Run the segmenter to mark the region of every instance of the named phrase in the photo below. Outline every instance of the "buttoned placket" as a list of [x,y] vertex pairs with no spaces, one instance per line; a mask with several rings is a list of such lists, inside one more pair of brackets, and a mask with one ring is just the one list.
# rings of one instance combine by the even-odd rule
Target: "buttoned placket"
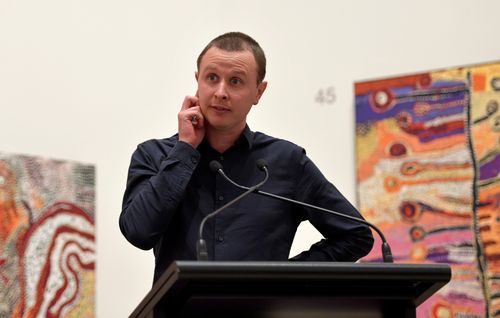
[[[224,242],[225,238],[223,223],[223,215],[216,215],[214,218],[214,228],[213,253],[213,260],[217,259],[218,254],[218,250]],[[218,209],[228,202],[227,201],[225,190],[227,187],[225,183],[226,181],[217,173],[215,177],[216,178],[215,183],[215,208]],[[222,163],[224,160],[224,155],[219,155],[218,160]],[[220,212],[224,214],[224,211]]]

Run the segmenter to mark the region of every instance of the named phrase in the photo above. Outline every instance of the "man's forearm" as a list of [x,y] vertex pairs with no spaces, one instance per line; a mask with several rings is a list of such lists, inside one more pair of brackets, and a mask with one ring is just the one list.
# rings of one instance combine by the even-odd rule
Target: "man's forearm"
[[149,165],[143,163],[140,159],[132,162],[130,170],[128,187],[124,199],[124,205],[120,217],[120,228],[125,237],[134,245],[142,249],[151,249],[167,229],[178,207],[197,163],[191,160],[192,156],[183,147],[190,147],[181,143],[179,147],[175,146],[172,152],[160,165],[160,169],[156,171]]

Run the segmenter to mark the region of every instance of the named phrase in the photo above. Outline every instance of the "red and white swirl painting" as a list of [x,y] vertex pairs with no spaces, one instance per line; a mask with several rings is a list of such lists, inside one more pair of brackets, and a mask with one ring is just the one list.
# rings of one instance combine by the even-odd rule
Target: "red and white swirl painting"
[[54,317],[95,317],[95,311],[95,260],[94,191],[95,171],[94,166],[71,162],[21,155],[0,155],[0,317]]

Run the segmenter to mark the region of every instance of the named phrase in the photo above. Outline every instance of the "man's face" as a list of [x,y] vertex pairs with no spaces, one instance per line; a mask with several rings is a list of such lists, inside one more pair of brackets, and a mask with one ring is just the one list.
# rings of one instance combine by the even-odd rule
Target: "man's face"
[[246,117],[252,106],[257,104],[267,85],[266,81],[257,85],[257,66],[253,54],[249,51],[228,52],[214,47],[211,47],[202,58],[196,77],[198,84],[198,93],[199,101],[202,113],[209,128],[213,128],[220,131],[229,132],[241,132],[246,124]]

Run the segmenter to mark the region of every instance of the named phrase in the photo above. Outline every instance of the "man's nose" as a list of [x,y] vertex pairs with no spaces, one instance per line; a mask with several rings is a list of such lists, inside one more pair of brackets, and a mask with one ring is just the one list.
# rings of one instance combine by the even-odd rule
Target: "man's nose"
[[215,96],[217,99],[221,99],[224,100],[228,99],[228,95],[226,87],[226,82],[225,84],[222,80],[218,85],[216,90],[215,92]]

